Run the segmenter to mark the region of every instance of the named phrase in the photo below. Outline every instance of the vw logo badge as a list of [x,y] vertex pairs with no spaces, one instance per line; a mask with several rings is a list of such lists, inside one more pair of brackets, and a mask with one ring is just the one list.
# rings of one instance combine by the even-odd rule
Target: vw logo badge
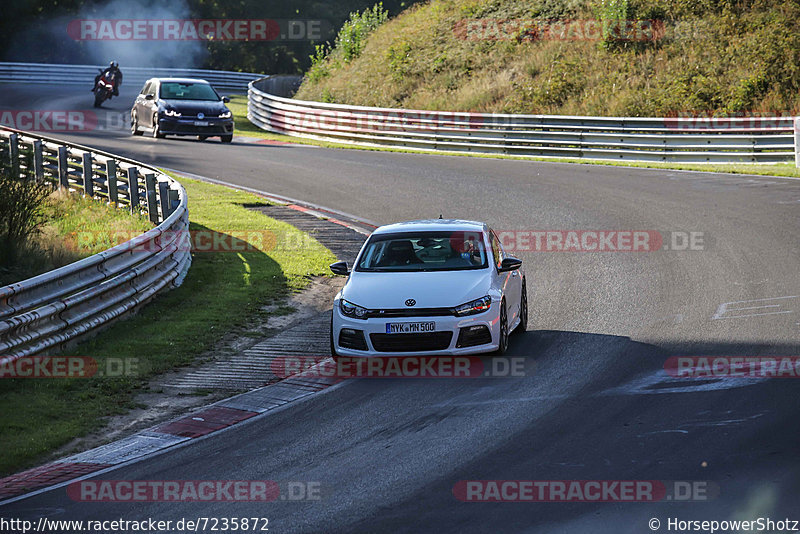
[[405,301],[405,305],[410,307],[416,305],[416,301],[413,299],[408,299]]
[[197,114],[198,119],[202,119],[204,118],[204,114],[201,112],[202,113],[198,113],[198,116]]

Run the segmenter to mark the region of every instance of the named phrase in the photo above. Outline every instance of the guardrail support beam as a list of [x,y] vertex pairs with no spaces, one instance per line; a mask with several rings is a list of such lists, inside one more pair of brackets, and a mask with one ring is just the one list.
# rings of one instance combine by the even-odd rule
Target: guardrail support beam
[[12,133],[9,137],[9,162],[11,166],[12,175],[17,179],[20,177],[19,146],[19,139],[18,134]]
[[158,224],[158,211],[155,174],[151,173],[147,173],[145,176],[146,201],[149,220],[154,224]]
[[90,197],[94,196],[93,179],[93,157],[91,152],[87,152],[82,155],[82,169],[84,193],[85,195]]
[[162,181],[158,181],[158,195],[160,203],[160,206],[162,221],[167,219],[171,212],[170,206],[169,191],[169,183]]
[[117,168],[116,160],[106,160],[107,189],[109,197],[109,202],[113,203],[114,207],[118,207]]
[[42,141],[37,139],[33,141],[33,163],[34,179],[38,182],[45,180],[44,179],[43,148]]
[[171,215],[177,208],[180,204],[179,193],[177,190],[171,188],[168,190],[169,206],[169,211],[168,215]]
[[131,213],[135,213],[138,211],[139,201],[138,172],[137,168],[129,167],[127,171],[130,205],[130,209]]
[[63,146],[58,146],[58,174],[59,188],[69,188],[68,175],[69,177],[68,161],[68,157],[67,148]]

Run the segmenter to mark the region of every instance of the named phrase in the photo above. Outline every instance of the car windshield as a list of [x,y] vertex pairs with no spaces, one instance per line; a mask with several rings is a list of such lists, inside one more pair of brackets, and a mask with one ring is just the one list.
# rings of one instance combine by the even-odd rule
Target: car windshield
[[356,271],[371,272],[383,272],[446,271],[480,269],[488,266],[487,254],[481,232],[449,231],[433,232],[396,233],[372,236],[366,246],[356,267]]
[[206,83],[162,82],[160,90],[160,96],[162,99],[179,100],[204,100],[219,101],[220,97],[212,87]]

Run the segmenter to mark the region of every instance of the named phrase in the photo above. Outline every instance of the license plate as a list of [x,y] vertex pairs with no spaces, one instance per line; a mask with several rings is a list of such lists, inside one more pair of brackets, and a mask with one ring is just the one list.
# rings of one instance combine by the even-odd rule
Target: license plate
[[431,332],[435,331],[435,322],[414,322],[410,323],[386,323],[386,334],[405,333],[414,333]]
[[194,121],[194,126],[207,126],[209,125],[208,121]]

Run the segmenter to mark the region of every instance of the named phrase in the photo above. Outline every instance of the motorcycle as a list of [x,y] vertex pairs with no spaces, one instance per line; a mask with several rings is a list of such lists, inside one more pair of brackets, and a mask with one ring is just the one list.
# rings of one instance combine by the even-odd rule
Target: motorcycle
[[104,72],[101,69],[101,74],[93,90],[94,94],[94,107],[98,109],[105,100],[112,98],[115,80],[115,74],[111,72]]

